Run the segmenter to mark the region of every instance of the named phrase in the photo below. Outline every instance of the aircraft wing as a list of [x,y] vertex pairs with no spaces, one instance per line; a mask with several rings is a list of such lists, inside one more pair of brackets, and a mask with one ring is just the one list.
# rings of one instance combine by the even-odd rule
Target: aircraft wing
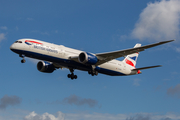
[[95,54],[99,61],[95,64],[98,65],[99,65],[114,59],[128,55],[134,53],[144,51],[146,49],[157,46],[163,44],[174,41],[175,40],[167,40],[169,41],[164,41],[152,44],[139,47],[127,49],[117,51],[102,53]]

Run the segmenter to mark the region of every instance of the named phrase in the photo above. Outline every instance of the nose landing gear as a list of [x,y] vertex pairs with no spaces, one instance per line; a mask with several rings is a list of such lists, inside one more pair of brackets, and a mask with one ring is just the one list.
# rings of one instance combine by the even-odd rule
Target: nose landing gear
[[27,61],[23,58],[21,61],[21,63],[25,63]]
[[24,59],[21,60],[21,63],[25,63],[27,61],[23,58],[25,57],[21,54],[18,56]]

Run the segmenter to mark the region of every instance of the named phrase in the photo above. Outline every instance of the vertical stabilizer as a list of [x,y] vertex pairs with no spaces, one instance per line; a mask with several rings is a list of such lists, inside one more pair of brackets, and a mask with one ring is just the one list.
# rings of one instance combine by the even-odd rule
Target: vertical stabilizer
[[[123,61],[124,62],[129,65],[133,67],[134,68],[135,68],[137,60],[139,53],[135,53],[127,55]],[[134,47],[134,48],[139,47],[141,47],[141,44],[136,44]]]

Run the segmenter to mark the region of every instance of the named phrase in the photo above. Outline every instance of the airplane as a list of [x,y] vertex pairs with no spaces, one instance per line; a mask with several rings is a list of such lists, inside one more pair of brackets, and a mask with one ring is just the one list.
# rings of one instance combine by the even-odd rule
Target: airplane
[[[160,65],[146,67],[136,68],[136,64],[139,53],[140,52],[145,50],[146,49],[167,43],[174,41],[175,40],[169,40],[143,46],[142,47],[139,43],[134,46],[134,48],[132,48],[121,50],[109,52],[102,53],[98,53],[94,54],[89,52],[79,50],[66,47],[62,45],[58,45],[38,40],[34,39],[24,38],[26,39],[20,39],[14,42],[10,47],[11,50],[16,53],[22,58],[21,63],[25,63],[26,62],[24,58],[27,57],[38,59],[40,60],[37,64],[37,69],[41,72],[47,73],[51,73],[55,70],[61,68],[61,69],[65,68],[69,69],[71,74],[68,74],[67,77],[72,79],[77,79],[77,75],[73,74],[75,69],[79,70],[86,71],[91,75],[93,76],[98,74],[99,73],[112,76],[125,76],[139,74],[141,73],[140,69],[141,70],[158,67],[162,66]],[[116,59],[120,57],[126,57],[121,61]]]

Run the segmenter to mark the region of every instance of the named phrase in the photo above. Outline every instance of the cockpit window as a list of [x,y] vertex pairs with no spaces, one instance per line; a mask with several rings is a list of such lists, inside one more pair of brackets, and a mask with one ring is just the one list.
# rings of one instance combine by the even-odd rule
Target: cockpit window
[[15,41],[15,43],[22,43],[22,41]]

